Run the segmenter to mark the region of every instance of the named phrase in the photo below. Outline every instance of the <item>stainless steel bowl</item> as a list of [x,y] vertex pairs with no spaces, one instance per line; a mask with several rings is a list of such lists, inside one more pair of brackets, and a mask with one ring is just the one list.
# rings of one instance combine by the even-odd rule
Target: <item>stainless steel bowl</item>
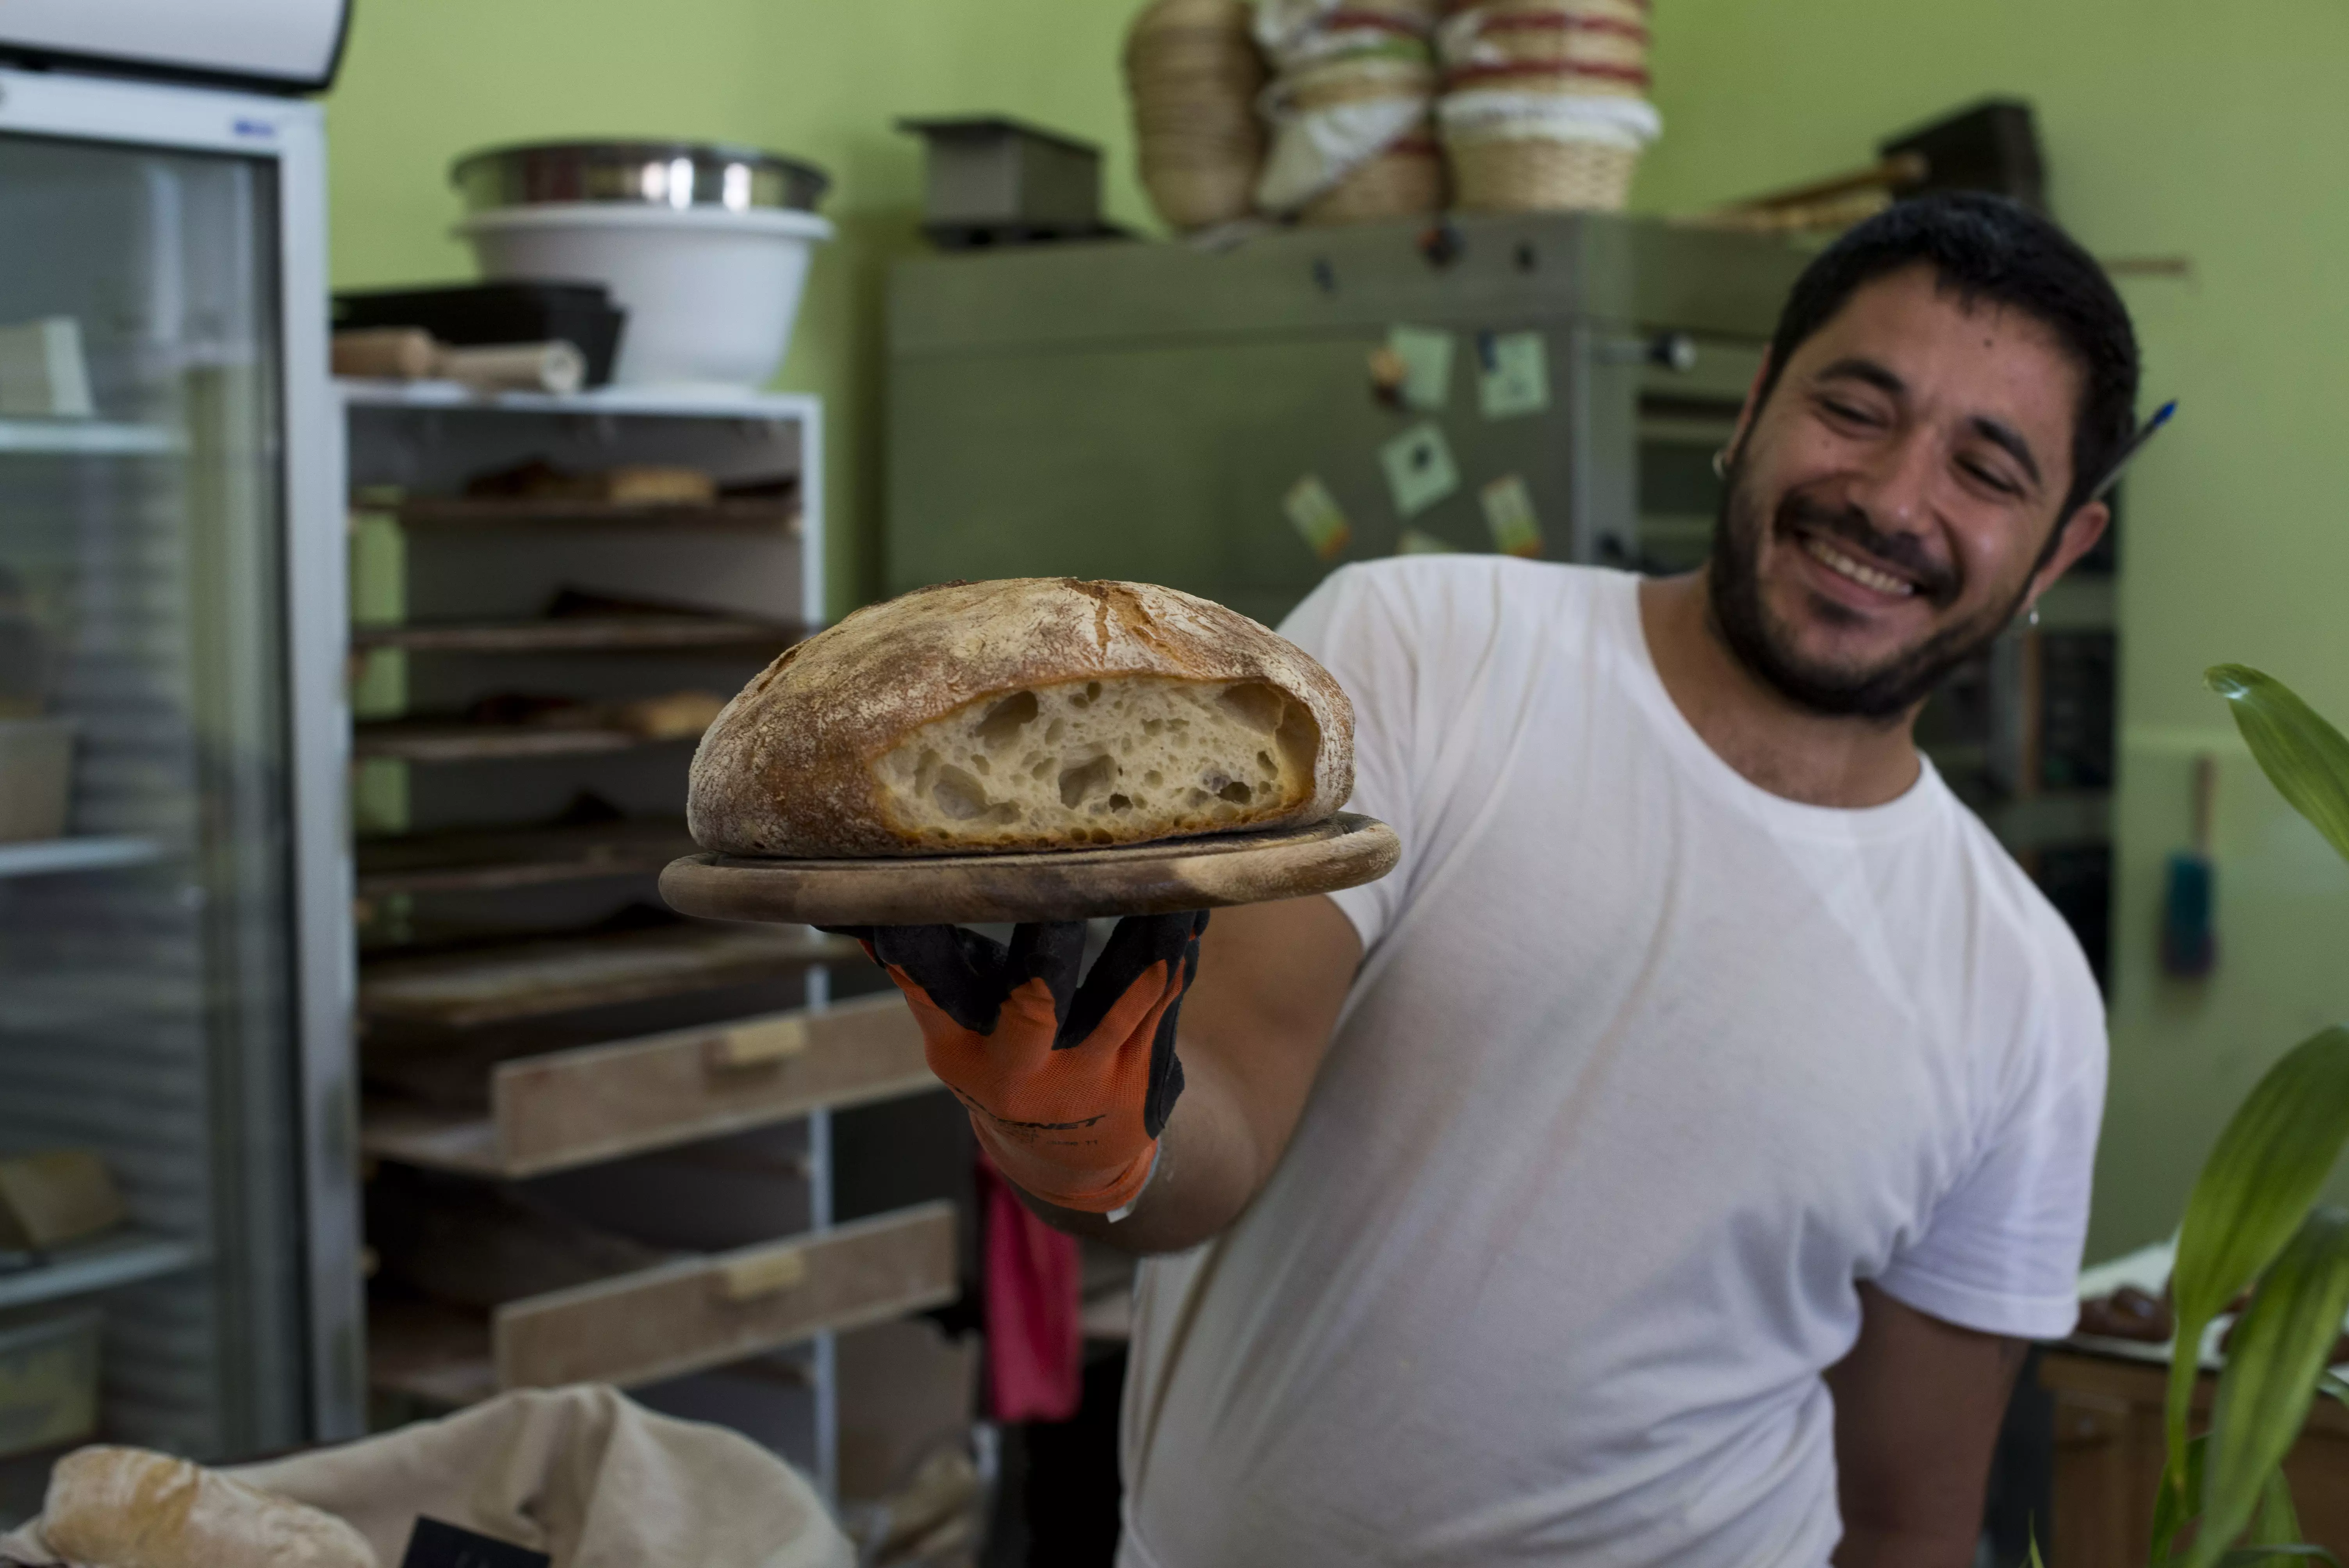
[[764,209],[813,211],[831,183],[828,174],[814,166],[761,150],[710,144],[646,141],[585,141],[531,144],[491,149],[465,155],[452,165],[450,178],[471,212],[547,203],[594,202],[750,211]]

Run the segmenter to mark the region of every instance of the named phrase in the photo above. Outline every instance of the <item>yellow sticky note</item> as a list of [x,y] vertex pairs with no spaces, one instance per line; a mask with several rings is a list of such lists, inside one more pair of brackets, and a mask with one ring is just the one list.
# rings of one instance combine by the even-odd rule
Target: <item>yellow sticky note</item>
[[1485,485],[1480,491],[1483,509],[1497,551],[1508,555],[1538,559],[1543,550],[1543,537],[1529,491],[1521,478],[1512,474]]
[[1316,555],[1325,562],[1332,561],[1344,552],[1351,538],[1351,527],[1339,504],[1319,476],[1309,474],[1299,480],[1284,498],[1283,507],[1291,523]]

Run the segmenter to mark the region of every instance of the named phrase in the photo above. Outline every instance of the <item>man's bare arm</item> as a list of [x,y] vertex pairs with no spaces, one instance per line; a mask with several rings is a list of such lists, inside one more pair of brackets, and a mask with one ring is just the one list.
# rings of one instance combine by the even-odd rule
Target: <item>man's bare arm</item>
[[1960,1328],[1906,1305],[1870,1285],[1861,1285],[1862,1331],[1849,1356],[1826,1375],[1836,1406],[1835,1429],[1844,1536],[1833,1560],[1838,1568],[1965,1568],[1975,1560],[1992,1454],[2013,1387],[2028,1348],[2024,1342]]
[[1177,1039],[1185,1086],[1165,1124],[1155,1172],[1128,1217],[1117,1222],[1029,1200],[1030,1207],[1055,1227],[1135,1253],[1174,1252],[1197,1245],[1228,1226],[1268,1181],[1297,1124],[1361,957],[1361,945],[1350,922],[1327,896],[1216,911],[1201,943],[1198,975],[1183,1001]]

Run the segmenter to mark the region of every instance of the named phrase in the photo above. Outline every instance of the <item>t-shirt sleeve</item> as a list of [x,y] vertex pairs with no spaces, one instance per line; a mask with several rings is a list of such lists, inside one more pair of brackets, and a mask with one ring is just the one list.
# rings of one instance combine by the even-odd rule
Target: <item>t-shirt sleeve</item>
[[1322,664],[1349,696],[1355,716],[1355,786],[1345,809],[1386,821],[1402,840],[1402,857],[1395,870],[1378,882],[1331,895],[1354,926],[1367,951],[1400,913],[1413,860],[1413,789],[1409,769],[1414,748],[1413,719],[1419,685],[1419,640],[1371,572],[1350,565],[1333,573],[1282,622],[1279,631]]
[[1980,1332],[2044,1340],[2068,1335],[2076,1322],[2078,1280],[2106,1087],[2106,1040],[2102,1003],[2067,931],[2056,934],[2064,949],[2034,1038],[2023,1053],[2019,1084],[1971,1166],[1937,1205],[1918,1239],[1899,1253],[1875,1283],[1893,1297],[1934,1317]]

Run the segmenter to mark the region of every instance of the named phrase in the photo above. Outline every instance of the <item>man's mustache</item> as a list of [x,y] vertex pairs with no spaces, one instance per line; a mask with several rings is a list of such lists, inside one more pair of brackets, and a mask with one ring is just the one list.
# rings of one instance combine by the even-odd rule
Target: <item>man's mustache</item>
[[1945,607],[1956,599],[1960,586],[1954,572],[1931,559],[1913,534],[1889,534],[1877,528],[1863,510],[1856,506],[1829,507],[1798,492],[1786,495],[1778,506],[1775,526],[1781,537],[1803,529],[1843,541],[1879,561],[1901,570],[1915,582],[1919,593],[1937,607]]

